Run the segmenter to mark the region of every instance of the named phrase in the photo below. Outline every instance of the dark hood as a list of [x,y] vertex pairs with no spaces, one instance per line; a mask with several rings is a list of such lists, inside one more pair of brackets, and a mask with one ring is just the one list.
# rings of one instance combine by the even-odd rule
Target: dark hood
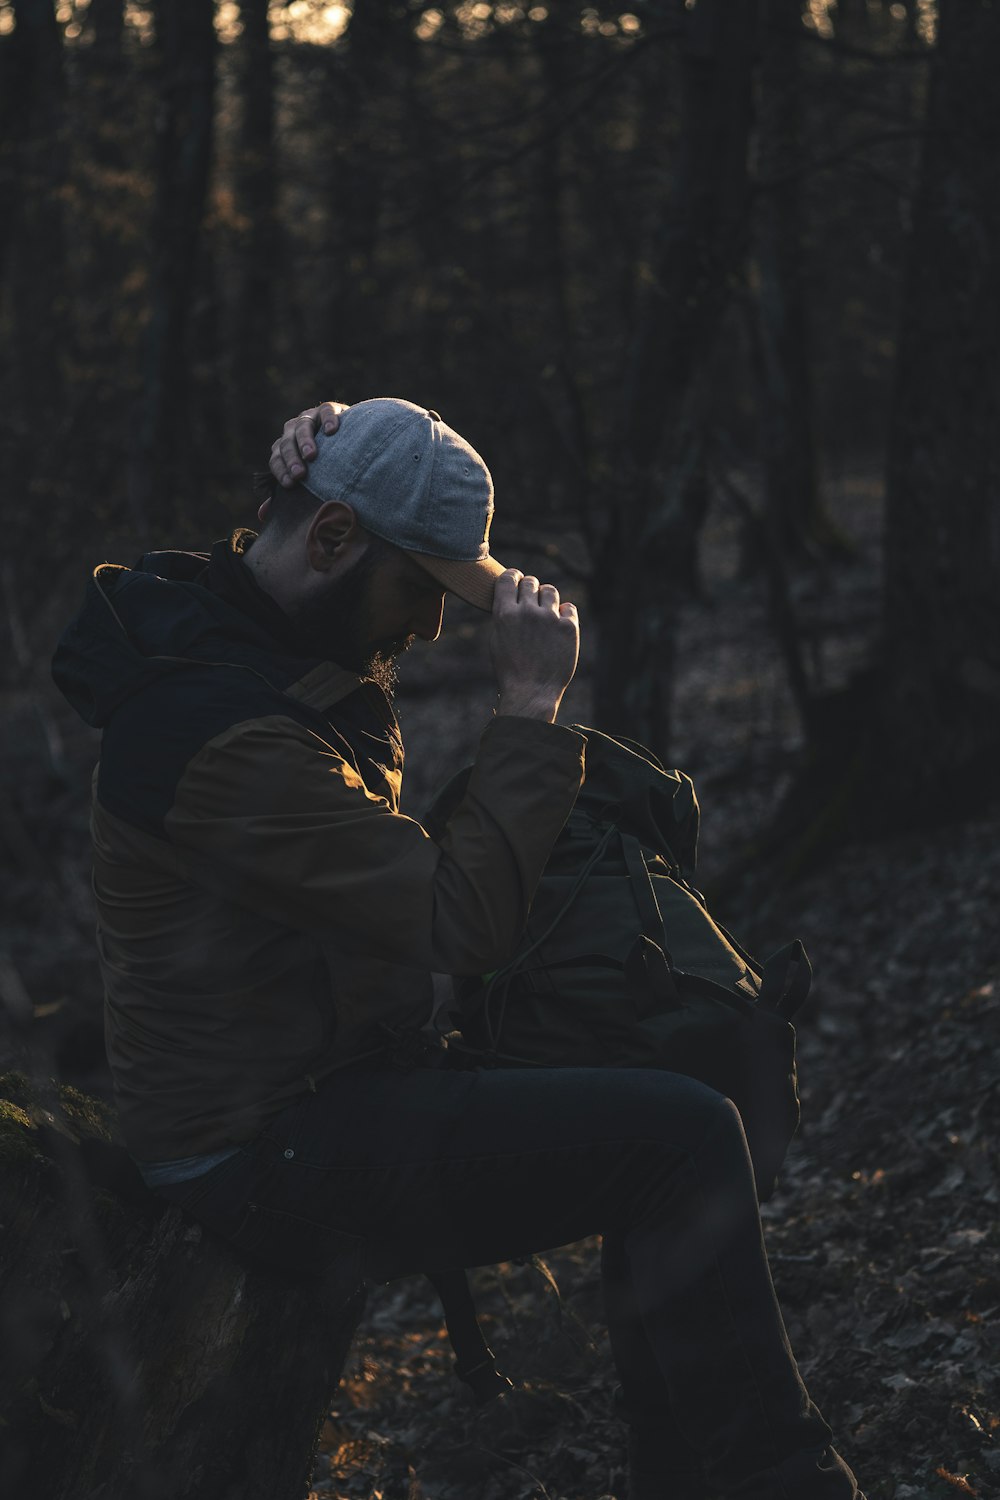
[[[53,680],[86,723],[104,728],[122,702],[156,679],[195,663],[222,662],[267,670],[270,663],[276,687],[298,678],[320,659],[297,650],[289,619],[258,589],[238,558],[254,534],[239,531],[214,545],[212,552],[160,551],[145,554],[133,568],[105,563],[96,568],[87,586],[82,609],[62,634],[52,662]],[[234,566],[249,580],[249,587],[230,587]]]

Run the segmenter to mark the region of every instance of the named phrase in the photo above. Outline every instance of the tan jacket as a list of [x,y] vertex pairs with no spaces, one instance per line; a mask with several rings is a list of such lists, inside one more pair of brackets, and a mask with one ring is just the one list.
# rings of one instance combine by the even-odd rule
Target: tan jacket
[[[106,731],[94,786],[93,833],[99,957],[106,988],[106,1035],[125,1141],[137,1159],[153,1161],[206,1153],[249,1138],[276,1112],[342,1064],[383,1048],[382,1024],[420,1026],[431,1005],[430,971],[472,975],[500,966],[516,944],[538,879],[582,782],[584,737],[568,729],[518,718],[498,718],[486,729],[465,795],[438,843],[398,809],[403,753],[395,718],[381,691],[329,663],[309,662],[275,650],[275,643],[192,579],[164,576],[164,560],[199,554],[155,554],[148,574],[99,568],[83,613],[65,635],[55,662],[56,679],[78,707],[87,677],[87,706]],[[92,661],[115,657],[114,684],[95,690]],[[191,633],[199,607],[211,617],[205,629]],[[122,637],[139,655],[125,671]]]

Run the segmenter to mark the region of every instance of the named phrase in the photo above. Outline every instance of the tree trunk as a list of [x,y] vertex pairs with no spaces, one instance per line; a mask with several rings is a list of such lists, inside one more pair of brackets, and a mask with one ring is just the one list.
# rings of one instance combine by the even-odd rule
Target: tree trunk
[[1000,102],[991,61],[1000,45],[1000,11],[987,0],[941,0],[939,45],[932,62],[923,159],[919,174],[897,346],[895,387],[888,446],[882,639],[874,663],[841,691],[811,700],[807,759],[765,840],[729,872],[733,880],[752,865],[759,886],[761,860],[777,855],[779,877],[794,878],[846,839],[870,837],[973,813],[995,790],[1000,738],[1000,440],[996,419],[996,392],[1000,385],[1000,165],[994,144],[1000,136]]
[[62,190],[66,174],[65,87],[61,32],[51,0],[14,0],[14,34],[2,39],[0,87],[0,280],[8,301],[20,420],[26,426],[41,409],[57,420],[62,409],[62,369],[70,351],[63,198]]
[[871,30],[871,18],[868,0],[838,0],[834,16],[838,36],[844,35],[844,39],[864,41]]
[[812,411],[812,388],[802,271],[803,253],[799,181],[801,118],[800,98],[801,0],[763,0],[758,107],[758,176],[765,189],[758,199],[755,236],[758,285],[756,307],[760,381],[761,445],[772,543],[781,546],[789,557],[803,559],[837,551],[838,536],[820,505]]
[[[379,155],[380,115],[391,106],[398,57],[409,45],[410,18],[399,0],[356,0],[340,51],[341,63],[330,68],[329,134],[321,151],[329,160],[317,166],[329,173],[330,185],[326,195],[330,218],[325,256],[315,266],[321,287],[305,286],[309,299],[321,298],[319,318],[324,331],[325,367],[330,385],[325,394],[352,401],[373,377],[372,327],[383,317],[379,302],[378,261],[381,216],[387,196],[391,202],[392,186]],[[343,149],[342,140],[350,140],[350,150]]]
[[[92,0],[88,10],[88,22],[92,29],[90,46],[81,49],[76,63],[87,85],[86,119],[88,126],[87,151],[99,168],[108,168],[113,175],[123,172],[134,162],[135,143],[132,134],[122,129],[122,112],[130,108],[129,97],[133,70],[124,66],[124,0]],[[102,257],[114,249],[115,235],[105,230],[99,250],[101,266],[109,265]],[[113,260],[109,268],[109,282],[119,284],[118,266]],[[108,188],[103,185],[102,201]],[[116,260],[121,263],[120,248]]]
[[88,18],[93,28],[93,46],[100,53],[105,65],[113,60],[121,61],[124,37],[124,18],[125,0],[90,0]]
[[912,50],[916,50],[920,43],[919,6],[918,0],[903,0],[906,16],[906,46]]
[[908,275],[904,291],[888,464],[885,554],[885,609],[884,782],[896,805],[932,791],[935,801],[972,803],[993,776],[1000,731],[1000,449],[996,404],[1000,380],[1000,99],[993,62],[1000,47],[1000,10],[988,0],[941,0],[939,48],[932,64],[925,150],[915,210]]
[[142,530],[147,529],[150,505],[172,496],[181,454],[191,463],[190,442],[187,427],[190,368],[188,337],[198,269],[198,257],[212,148],[216,42],[213,5],[207,0],[157,0],[155,7],[157,45],[161,72],[161,105],[157,121],[156,174],[157,199],[151,251],[150,310],[138,436],[129,482],[135,521]]
[[637,299],[636,322],[630,345],[617,447],[612,457],[613,491],[597,492],[606,514],[603,544],[596,560],[599,585],[592,603],[600,627],[594,713],[599,726],[646,741],[661,755],[669,753],[678,598],[695,585],[697,540],[706,505],[703,455],[707,400],[705,378],[716,335],[745,246],[747,166],[756,3],[732,6],[721,0],[702,0],[685,14],[687,31],[683,47],[681,129],[673,186],[665,208],[644,294]]
[[[587,150],[578,133],[559,133],[535,155],[536,182],[533,194],[535,215],[532,232],[541,291],[544,297],[551,336],[547,344],[549,374],[542,377],[554,429],[562,434],[562,442],[545,445],[542,455],[549,471],[538,475],[538,492],[544,496],[557,491],[570,457],[569,483],[578,488],[592,470],[593,452],[579,361],[579,341],[573,303],[574,263],[573,244],[567,230],[570,220],[568,186],[578,180],[578,157]],[[553,11],[535,26],[535,46],[542,85],[549,99],[570,98],[574,75],[572,46],[576,18]],[[585,517],[588,509],[585,501],[579,508]]]
[[276,212],[274,113],[274,72],[268,16],[269,0],[242,0],[239,10],[244,29],[240,43],[242,58],[242,125],[238,182],[240,217],[246,228],[240,239],[240,284],[233,364],[238,436],[243,449],[264,455],[275,416],[274,372],[272,365],[272,337],[274,322],[274,289],[278,274],[279,233]]
[[331,1402],[365,1298],[352,1269],[334,1262],[329,1279],[307,1281],[239,1264],[226,1247],[145,1192],[126,1154],[109,1141],[109,1111],[73,1089],[29,1084],[22,1074],[0,1078],[0,1199],[4,1228],[0,1252],[0,1416],[5,1435],[0,1460],[0,1492],[9,1500],[188,1500],[300,1500],[306,1491],[320,1428]]

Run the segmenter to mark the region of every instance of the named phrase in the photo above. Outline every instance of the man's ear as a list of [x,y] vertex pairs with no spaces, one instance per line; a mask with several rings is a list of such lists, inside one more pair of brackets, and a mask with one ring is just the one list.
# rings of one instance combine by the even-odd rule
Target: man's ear
[[306,538],[306,547],[309,564],[314,570],[322,572],[329,571],[343,562],[348,553],[363,541],[363,534],[353,509],[349,504],[336,500],[323,502],[310,523]]

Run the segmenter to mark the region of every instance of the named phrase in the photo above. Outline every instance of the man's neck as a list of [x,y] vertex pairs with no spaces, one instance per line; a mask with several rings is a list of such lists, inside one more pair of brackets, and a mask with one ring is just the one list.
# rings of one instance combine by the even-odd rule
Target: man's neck
[[299,640],[290,610],[284,605],[274,584],[273,570],[267,566],[267,548],[258,553],[259,541],[250,533],[238,532],[224,542],[219,542],[213,547],[209,565],[200,581],[214,593],[245,614],[274,637],[286,649],[305,656],[318,655]]
[[264,537],[258,537],[241,556],[241,562],[251,575],[259,589],[264,593],[287,614],[292,615],[293,595],[287,579],[287,572],[277,551]]

